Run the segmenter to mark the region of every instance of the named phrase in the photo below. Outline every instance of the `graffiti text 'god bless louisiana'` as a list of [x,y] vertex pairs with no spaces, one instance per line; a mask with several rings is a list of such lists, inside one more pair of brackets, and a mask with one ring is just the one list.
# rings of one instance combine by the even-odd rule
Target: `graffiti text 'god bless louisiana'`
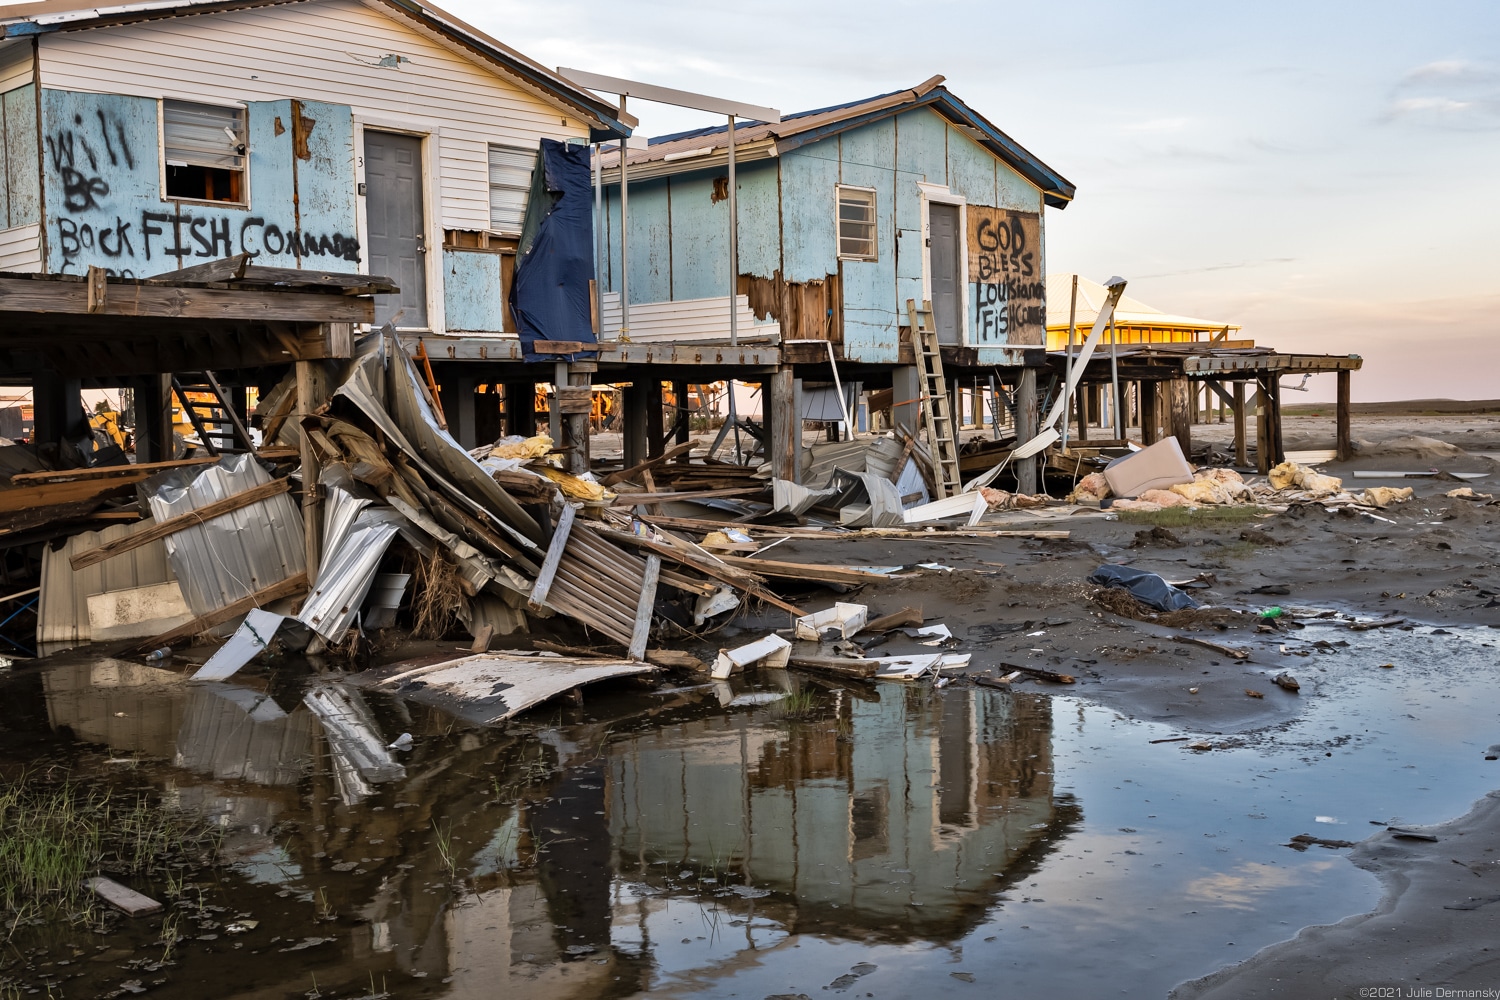
[[[116,216],[112,225],[96,226],[65,217],[56,220],[58,247],[64,259],[64,269],[82,255],[95,253],[122,263],[145,260],[196,258],[214,259],[244,252],[250,256],[290,254],[295,257],[331,257],[358,263],[360,246],[357,239],[340,233],[318,234],[283,228],[254,215],[240,220],[182,212],[161,212],[142,210],[138,223]],[[120,276],[134,276],[121,269]]]

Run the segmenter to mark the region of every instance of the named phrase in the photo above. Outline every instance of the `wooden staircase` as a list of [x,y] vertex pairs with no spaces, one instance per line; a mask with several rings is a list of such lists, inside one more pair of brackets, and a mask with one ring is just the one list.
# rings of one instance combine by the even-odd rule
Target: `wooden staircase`
[[172,386],[183,412],[193,427],[204,449],[211,455],[253,451],[253,444],[246,428],[211,371],[181,373],[172,375]]
[[925,300],[919,310],[914,299],[907,299],[907,309],[915,351],[921,374],[921,407],[927,439],[932,453],[936,499],[945,499],[963,492],[959,466],[955,424],[930,302]]

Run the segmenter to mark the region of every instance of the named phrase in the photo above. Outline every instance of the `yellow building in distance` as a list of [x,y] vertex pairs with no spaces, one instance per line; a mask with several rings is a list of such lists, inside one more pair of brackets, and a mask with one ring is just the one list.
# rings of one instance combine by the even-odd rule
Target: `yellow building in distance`
[[[1241,328],[1238,324],[1165,313],[1128,295],[1123,295],[1113,315],[1119,344],[1212,342],[1219,347],[1254,347],[1254,341],[1236,339]],[[1046,282],[1047,328],[1047,350],[1062,351],[1067,347],[1073,273],[1049,274]],[[1101,283],[1079,276],[1074,338],[1075,350],[1086,339],[1106,298],[1107,292]],[[1107,331],[1099,346],[1103,350],[1112,342]]]

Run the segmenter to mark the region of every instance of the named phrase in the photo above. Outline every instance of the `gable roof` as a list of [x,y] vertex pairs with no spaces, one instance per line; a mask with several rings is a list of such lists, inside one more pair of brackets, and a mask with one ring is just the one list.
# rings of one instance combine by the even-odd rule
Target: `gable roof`
[[[1165,313],[1129,295],[1122,295],[1113,314],[1116,325],[1122,329],[1207,333],[1241,330],[1238,324]],[[1073,273],[1048,273],[1046,278],[1047,329],[1052,330],[1067,330],[1069,323]],[[1085,336],[1095,322],[1109,294],[1104,286],[1079,275],[1076,326]]]
[[[860,126],[920,107],[929,108],[997,157],[1042,191],[1047,205],[1063,209],[1074,197],[1074,185],[943,87],[944,77],[938,74],[915,87],[829,107],[785,115],[779,123],[736,122],[735,149],[738,163],[774,156]],[[644,177],[702,169],[727,157],[727,124],[651,138],[646,149],[630,149],[627,160],[632,176]],[[618,168],[618,151],[603,158],[605,168]]]
[[[636,120],[620,113],[616,105],[570,83],[551,70],[425,0],[360,0],[366,5],[407,23],[447,45],[459,49],[534,95],[569,110],[591,124],[595,141],[628,136]],[[152,0],[81,7],[79,0],[41,0],[31,3],[0,7],[0,40],[28,36],[259,7],[320,2],[316,0]]]

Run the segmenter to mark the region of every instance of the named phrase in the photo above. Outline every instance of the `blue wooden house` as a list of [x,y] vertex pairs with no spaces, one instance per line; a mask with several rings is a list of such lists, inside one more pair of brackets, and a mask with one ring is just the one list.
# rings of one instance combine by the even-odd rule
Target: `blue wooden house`
[[[978,368],[1019,364],[1025,348],[1040,348],[1046,337],[1044,208],[1064,208],[1075,194],[1072,184],[946,89],[939,75],[912,89],[829,108],[788,115],[777,124],[745,123],[736,128],[739,290],[748,322],[740,324],[740,337],[754,340],[759,330],[774,329],[789,361],[799,354],[826,355],[826,346],[799,353],[797,342],[830,340],[840,361],[872,366],[911,365],[911,348],[903,340],[907,300],[931,301],[936,327],[952,363]],[[628,291],[633,333],[644,324],[670,325],[673,316],[728,316],[728,227],[727,128],[722,126],[655,138],[627,154]],[[606,215],[602,240],[605,338],[618,321],[621,280],[619,166],[617,153],[604,160]],[[726,308],[706,308],[715,299]]]

